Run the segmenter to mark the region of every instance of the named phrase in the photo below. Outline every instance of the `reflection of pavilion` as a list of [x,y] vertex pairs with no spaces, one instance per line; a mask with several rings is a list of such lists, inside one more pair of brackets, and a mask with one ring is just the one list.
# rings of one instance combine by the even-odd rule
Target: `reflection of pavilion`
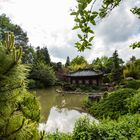
[[72,84],[81,84],[94,85],[98,86],[101,85],[102,81],[102,79],[103,73],[101,71],[97,71],[92,69],[80,69],[76,71],[65,75],[63,76]]

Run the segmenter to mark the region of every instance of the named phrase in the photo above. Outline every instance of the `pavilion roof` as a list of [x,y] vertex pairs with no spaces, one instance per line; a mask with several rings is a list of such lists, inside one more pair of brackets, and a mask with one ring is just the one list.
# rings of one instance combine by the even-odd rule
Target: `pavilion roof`
[[77,70],[77,71],[66,74],[65,76],[70,77],[79,77],[92,76],[98,76],[104,74],[100,71],[99,71],[92,69],[81,69]]

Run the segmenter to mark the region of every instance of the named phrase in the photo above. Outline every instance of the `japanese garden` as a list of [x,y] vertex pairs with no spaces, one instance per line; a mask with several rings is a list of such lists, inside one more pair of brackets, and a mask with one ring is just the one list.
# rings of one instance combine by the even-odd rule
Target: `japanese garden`
[[[78,52],[72,56],[65,46],[65,52],[67,56],[62,63],[61,59],[56,60],[55,62],[52,56],[53,50],[52,52],[48,45],[33,46],[28,35],[32,33],[24,31],[21,25],[12,21],[10,17],[3,13],[0,16],[0,140],[139,140],[140,138],[140,53],[133,53],[126,62],[125,56],[126,56],[128,52],[123,52],[124,57],[121,57],[119,49],[115,48],[109,55],[106,54],[95,57],[91,57],[91,61],[83,55],[86,50],[91,51],[92,47],[94,48],[96,36],[96,26],[105,19],[110,17],[111,13],[118,7],[124,4],[122,0],[105,0],[101,1],[93,0],[75,0],[76,5],[69,10],[69,16],[73,18],[74,24],[72,32],[76,32],[77,38],[72,46]],[[128,10],[134,18],[140,19],[140,4],[137,0],[136,6]],[[134,51],[136,52],[140,50],[140,40],[135,40],[127,46],[123,46],[128,50]],[[138,25],[138,30],[140,29],[140,25]],[[92,56],[95,55],[93,50]],[[63,55],[63,51],[59,54]],[[107,47],[111,48],[113,45]],[[54,34],[52,37],[56,37]]]

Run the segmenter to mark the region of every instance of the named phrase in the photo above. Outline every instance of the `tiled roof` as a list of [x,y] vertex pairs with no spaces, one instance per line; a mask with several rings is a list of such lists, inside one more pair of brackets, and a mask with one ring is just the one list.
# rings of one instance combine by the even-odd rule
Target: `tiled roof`
[[100,71],[98,71],[91,69],[80,69],[82,70],[78,70],[74,72],[68,74],[65,76],[72,77],[78,77],[91,76],[98,76],[104,74]]

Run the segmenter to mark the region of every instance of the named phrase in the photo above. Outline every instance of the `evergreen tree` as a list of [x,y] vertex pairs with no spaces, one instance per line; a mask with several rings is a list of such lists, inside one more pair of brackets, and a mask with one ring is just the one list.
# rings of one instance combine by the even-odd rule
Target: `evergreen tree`
[[136,59],[135,55],[134,57],[133,55],[130,59],[130,62],[134,62]]
[[34,95],[29,93],[26,89],[27,80],[26,79],[28,69],[25,65],[21,64],[21,60],[22,50],[20,49],[16,49],[14,46],[14,37],[12,33],[7,33],[6,36],[4,43],[0,45],[0,139],[5,140],[37,140],[39,139],[39,135],[37,130],[37,126],[40,119],[40,113],[39,104],[35,96]]
[[70,60],[69,55],[66,60],[65,67],[71,66],[70,65]]
[[122,69],[121,64],[123,63],[122,58],[121,60],[118,56],[118,53],[116,49],[115,52],[114,52],[112,57],[113,65],[111,73],[111,78],[113,82],[119,82],[121,79]]
[[29,46],[24,46],[22,47],[24,51],[23,54],[22,60],[23,64],[33,64],[35,57],[35,53],[34,49],[31,45]]
[[50,65],[51,61],[50,58],[47,47],[42,48],[38,47],[37,46],[36,56],[36,60],[34,61],[38,62],[42,62],[46,64]]

